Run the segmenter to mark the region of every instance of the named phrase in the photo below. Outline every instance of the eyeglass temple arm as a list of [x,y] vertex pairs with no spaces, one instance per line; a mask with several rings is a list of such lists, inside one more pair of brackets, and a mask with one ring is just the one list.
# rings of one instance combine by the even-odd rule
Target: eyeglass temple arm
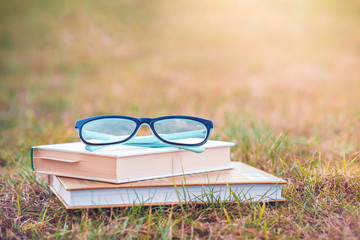
[[[195,131],[187,131],[189,132],[180,133],[166,134],[166,138],[169,140],[182,139],[200,137],[204,136],[203,135],[202,130],[199,130]],[[106,140],[110,140],[117,141],[124,138],[120,136],[115,136],[91,131],[87,131],[82,133],[83,137],[89,138],[93,138],[106,141]],[[153,135],[149,135],[151,136],[142,136],[133,138],[122,144],[135,144],[154,143],[161,142],[162,144],[162,141]]]
[[[139,146],[156,148],[167,147],[174,147],[190,151],[197,153],[201,153],[205,151],[205,150],[204,146],[185,146],[173,145],[160,142],[151,144],[151,143],[145,143],[139,144],[140,143],[133,144],[135,143],[131,143],[125,142],[127,143],[123,143],[124,145],[135,146]],[[91,145],[87,145],[86,143],[85,149],[89,151],[94,151],[108,146],[110,145],[97,145],[99,146]]]
[[[168,144],[161,141],[157,138],[152,135],[150,136],[142,136],[133,138],[122,144],[133,146],[138,146],[140,145],[146,147],[165,147],[170,146],[179,148],[199,153],[203,152],[205,150],[203,146],[182,146],[174,144]],[[201,129],[200,131],[191,131],[183,133],[167,134],[167,139],[178,139],[195,137],[202,133]],[[115,138],[112,135],[104,134],[91,131],[87,131],[82,135],[86,134],[86,137],[99,139],[104,140],[110,140]],[[94,151],[102,148],[108,145],[97,146],[93,145],[86,145],[86,149],[90,151]]]

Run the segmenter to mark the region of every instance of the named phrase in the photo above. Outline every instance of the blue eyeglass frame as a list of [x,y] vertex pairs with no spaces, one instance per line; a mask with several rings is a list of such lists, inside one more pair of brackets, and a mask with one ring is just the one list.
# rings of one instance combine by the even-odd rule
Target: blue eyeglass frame
[[[132,139],[138,132],[138,131],[143,124],[145,124],[149,126],[153,134],[161,141],[167,144],[174,146],[194,147],[204,145],[208,139],[210,133],[213,129],[213,125],[212,121],[206,119],[195,117],[182,115],[178,115],[166,116],[155,118],[135,118],[127,116],[117,115],[104,115],[102,116],[97,116],[84,119],[76,121],[75,126],[75,130],[79,131],[79,136],[82,141],[86,144],[92,146],[104,146],[125,143]],[[127,138],[123,140],[115,142],[109,143],[92,143],[88,142],[83,138],[82,131],[83,126],[87,123],[96,120],[103,119],[107,118],[116,118],[130,120],[136,123],[136,126],[133,133]],[[202,142],[194,144],[176,143],[170,142],[160,137],[156,132],[154,125],[157,121],[171,119],[179,119],[183,119],[196,121],[202,123],[206,127],[207,131],[206,136]],[[136,145],[141,145],[140,143]],[[91,148],[88,149],[91,150]]]

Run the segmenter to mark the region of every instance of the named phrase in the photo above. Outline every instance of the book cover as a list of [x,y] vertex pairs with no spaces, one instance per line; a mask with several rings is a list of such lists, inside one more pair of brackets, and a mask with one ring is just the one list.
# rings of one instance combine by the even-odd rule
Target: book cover
[[200,153],[196,153],[173,147],[169,147],[155,148],[120,145],[111,146],[92,152],[87,151],[84,144],[81,142],[57,144],[38,146],[32,148],[31,152],[32,166],[34,171],[38,173],[72,177],[108,182],[121,183],[163,177],[201,172],[222,170],[231,168],[230,159],[230,147],[234,145],[230,142],[209,140],[204,146],[206,151]]
[[195,202],[200,203],[208,201],[285,201],[281,194],[282,186],[287,182],[270,174],[240,162],[231,162],[233,169],[211,172],[206,172],[195,174],[155,179],[128,183],[116,184],[57,176],[54,175],[50,176],[50,188],[67,209],[106,207],[117,207],[143,204],[148,205],[177,204],[181,202]]

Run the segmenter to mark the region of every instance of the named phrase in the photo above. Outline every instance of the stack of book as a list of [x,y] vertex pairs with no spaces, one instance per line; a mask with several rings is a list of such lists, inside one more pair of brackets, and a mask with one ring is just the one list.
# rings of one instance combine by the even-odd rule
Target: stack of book
[[152,148],[121,145],[110,146],[93,152],[85,151],[85,145],[81,142],[46,145],[31,148],[31,164],[34,172],[49,175],[49,187],[67,209],[109,207],[117,207],[135,205],[149,205],[178,204],[182,202],[233,201],[283,201],[281,194],[282,187],[286,181],[243,163],[230,161],[230,149],[233,143],[222,141],[208,140],[204,146],[206,151],[198,153],[172,147]]

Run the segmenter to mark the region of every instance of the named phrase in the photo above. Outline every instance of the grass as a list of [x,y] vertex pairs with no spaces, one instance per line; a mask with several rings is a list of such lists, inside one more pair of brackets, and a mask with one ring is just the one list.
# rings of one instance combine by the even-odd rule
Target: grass
[[[0,13],[0,238],[116,239],[120,238],[171,239],[227,239],[231,238],[282,239],[296,238],[317,239],[352,239],[360,237],[360,186],[359,169],[360,127],[359,121],[360,59],[359,3],[355,1],[290,1],[285,3],[274,0],[268,2],[246,1],[216,1],[209,3],[201,0],[181,2],[161,1],[150,3],[138,1],[75,2],[70,1],[15,1],[3,3]],[[94,115],[110,113],[152,117],[170,114],[187,114],[213,119],[215,128],[211,138],[236,142],[230,157],[235,161],[243,161],[289,181],[283,193],[288,202],[274,204],[221,202],[211,201],[207,203],[152,207],[138,206],[123,208],[66,211],[48,188],[44,179],[35,175],[30,169],[29,152],[31,146],[74,141],[78,140],[73,128],[75,120]]]

